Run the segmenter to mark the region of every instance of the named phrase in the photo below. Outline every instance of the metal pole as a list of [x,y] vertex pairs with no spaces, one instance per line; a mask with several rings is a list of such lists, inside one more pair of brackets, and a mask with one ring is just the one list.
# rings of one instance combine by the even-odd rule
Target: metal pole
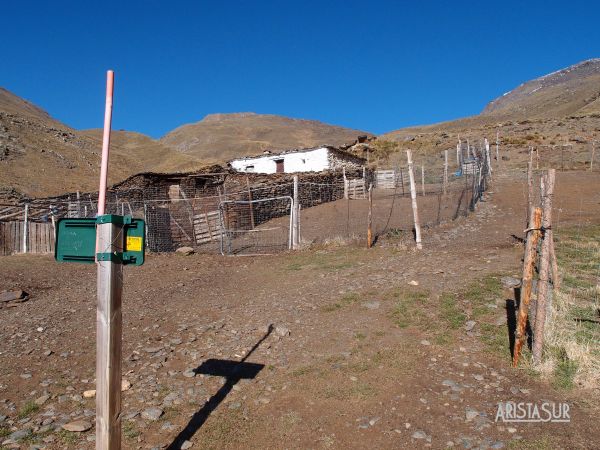
[[[122,335],[121,297],[122,291],[122,266],[121,261],[101,259],[97,263],[97,305],[96,386],[96,450],[119,450],[121,446],[121,373]],[[98,216],[103,216],[105,211],[112,110],[114,76],[113,71],[107,71],[106,102],[98,208]],[[114,223],[99,223],[97,227],[97,238],[96,247],[97,253],[115,255],[123,251],[122,225]]]
[[27,203],[24,208],[24,215],[23,236],[23,253],[27,253],[28,249],[28,212],[29,206]]

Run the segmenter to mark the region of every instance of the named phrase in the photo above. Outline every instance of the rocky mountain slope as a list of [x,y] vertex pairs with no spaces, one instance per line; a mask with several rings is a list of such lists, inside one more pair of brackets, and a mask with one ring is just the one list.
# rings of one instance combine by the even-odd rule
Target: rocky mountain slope
[[275,151],[296,148],[301,148],[327,144],[337,146],[353,141],[359,135],[370,134],[363,131],[325,124],[319,121],[295,119],[273,115],[250,113],[236,113],[232,114],[210,114],[197,123],[184,125],[172,131],[160,139],[160,142],[200,160],[220,162],[237,157],[255,154],[267,150]]
[[410,127],[393,131],[379,137],[395,147],[391,157],[392,161],[402,163],[405,154],[400,150],[411,149],[416,153],[417,158],[439,166],[439,155],[446,149],[455,150],[459,137],[465,146],[468,138],[473,146],[481,147],[483,139],[487,138],[494,144],[497,136],[507,165],[522,167],[531,147],[538,149],[542,159],[541,167],[582,168],[588,166],[594,141],[600,141],[600,59],[591,59],[524,83],[513,90],[490,102],[479,115],[431,125]]

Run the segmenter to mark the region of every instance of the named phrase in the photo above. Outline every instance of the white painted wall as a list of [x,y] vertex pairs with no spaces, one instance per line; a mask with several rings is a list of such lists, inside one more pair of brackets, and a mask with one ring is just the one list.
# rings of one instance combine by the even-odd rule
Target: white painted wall
[[[329,168],[328,152],[328,148],[325,147],[317,149],[280,155],[267,155],[255,158],[247,159],[237,159],[230,162],[232,168],[237,171],[242,172],[269,173],[276,173],[276,165],[275,160],[284,159],[284,173],[309,172],[320,172]],[[253,166],[252,170],[249,166]]]

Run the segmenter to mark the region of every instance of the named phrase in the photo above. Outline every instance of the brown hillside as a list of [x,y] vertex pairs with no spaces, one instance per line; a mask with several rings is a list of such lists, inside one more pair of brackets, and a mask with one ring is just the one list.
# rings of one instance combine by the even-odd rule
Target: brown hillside
[[172,131],[159,140],[161,142],[191,156],[207,161],[222,162],[237,157],[259,153],[265,150],[279,150],[308,147],[319,145],[340,145],[353,141],[359,135],[370,134],[361,131],[325,124],[319,121],[295,119],[280,116],[249,113],[237,113],[233,114],[210,114],[199,122],[182,126]]
[[556,167],[582,167],[589,163],[593,141],[600,141],[600,59],[592,59],[528,82],[489,103],[479,115],[431,125],[410,127],[390,132],[380,136],[380,140],[393,142],[395,149],[390,158],[391,162],[404,163],[405,154],[400,150],[411,149],[415,151],[417,159],[426,164],[438,166],[441,152],[448,149],[453,156],[459,136],[466,146],[466,139],[478,148],[482,146],[482,140],[487,136],[493,148],[498,134],[506,165],[523,167],[530,146],[538,149],[543,159]]
[[[98,184],[101,148],[101,132],[97,130],[79,132],[52,118],[45,111],[4,89],[0,89],[0,197],[41,196],[53,195],[76,190],[95,190]],[[173,150],[139,133],[112,132],[110,183],[114,183],[140,171],[167,171],[190,170],[200,165],[189,157]]]

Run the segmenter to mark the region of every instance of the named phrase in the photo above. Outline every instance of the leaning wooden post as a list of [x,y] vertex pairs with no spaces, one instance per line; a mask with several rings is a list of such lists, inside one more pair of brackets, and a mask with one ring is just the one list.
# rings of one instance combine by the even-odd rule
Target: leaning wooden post
[[368,224],[367,237],[367,241],[368,249],[372,247],[373,240],[372,225],[372,188],[373,188],[372,184],[369,185],[368,194],[369,209],[368,212]]
[[551,230],[552,201],[555,177],[555,169],[549,169],[547,174],[543,176],[541,180],[542,200],[542,211],[543,209],[542,224],[543,240],[541,245],[540,262],[538,285],[538,293],[536,305],[536,315],[534,327],[533,360],[535,364],[541,363],[541,359],[544,339],[544,330],[546,319],[546,315],[550,289],[549,283],[550,279],[551,253],[552,229]]
[[529,305],[531,298],[534,268],[535,266],[538,242],[541,234],[540,230],[542,210],[538,207],[533,209],[530,219],[530,225],[526,231],[527,235],[523,267],[522,281],[520,295],[520,299],[515,336],[515,342],[513,354],[513,367],[517,366],[523,344],[524,344],[526,336],[526,327]]
[[422,191],[422,195],[424,196],[426,195],[425,190],[425,180],[424,171],[424,167],[422,164],[421,169],[421,179]]
[[[119,261],[97,260],[97,300],[96,393],[96,450],[112,450],[121,448],[121,375],[122,329],[121,299],[122,287],[122,265]],[[107,87],[100,184],[98,207],[98,216],[103,216],[105,212],[106,194],[112,112],[113,87],[114,76],[112,71],[107,72]],[[114,255],[122,252],[122,225],[114,223],[102,223],[97,226],[97,253]]]
[[444,165],[444,169],[443,188],[443,193],[445,194],[447,193],[448,175],[448,150],[445,150],[444,155],[445,160]]
[[27,253],[28,249],[28,234],[29,229],[28,222],[28,214],[29,206],[27,203],[24,208],[24,212],[23,233],[23,253]]
[[415,235],[416,245],[417,249],[422,249],[421,238],[421,233],[417,202],[417,196],[415,180],[413,166],[412,158],[412,154],[411,150],[407,150],[408,168],[410,184],[412,206],[414,222],[415,230]]
[[592,150],[590,164],[590,169],[591,173],[593,170],[593,166],[595,153],[595,149],[596,141],[592,142]]
[[293,226],[292,235],[292,247],[295,251],[299,246],[299,219],[298,215],[299,205],[299,194],[298,175],[294,175],[293,180],[293,207],[291,212],[293,216],[293,220],[292,222]]

